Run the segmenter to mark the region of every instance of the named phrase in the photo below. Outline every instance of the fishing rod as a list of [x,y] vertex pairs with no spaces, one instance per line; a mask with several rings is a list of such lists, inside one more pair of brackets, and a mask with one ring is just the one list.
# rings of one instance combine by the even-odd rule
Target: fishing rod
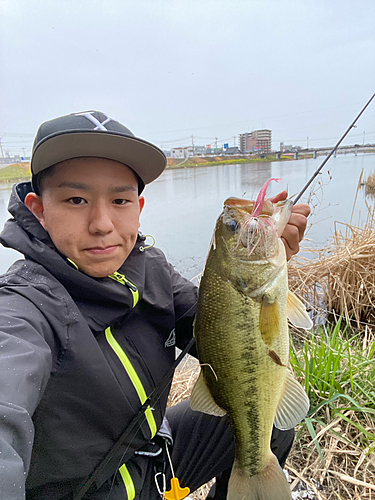
[[[133,431],[136,433],[145,417],[145,411],[154,405],[169,385],[173,375],[174,370],[183,358],[189,351],[195,343],[195,339],[193,336],[191,339],[164,376],[161,381],[144,402],[128,425],[107,454],[97,466],[92,473],[83,480],[73,500],[82,500],[90,488],[103,473],[111,462],[118,457],[117,455],[122,446],[131,436]],[[368,106],[375,96],[374,94],[327,157],[298,195],[292,204],[297,202],[312,182],[349,132],[354,127],[356,122]]]
[[315,172],[304,187],[302,189],[293,202],[293,205],[295,205],[322,169],[327,162],[337,149],[341,143],[348,134],[352,128],[356,127],[356,123],[360,117],[369,105],[375,96],[375,92],[370,99],[349,127],[344,134],[340,139],[320,166]]

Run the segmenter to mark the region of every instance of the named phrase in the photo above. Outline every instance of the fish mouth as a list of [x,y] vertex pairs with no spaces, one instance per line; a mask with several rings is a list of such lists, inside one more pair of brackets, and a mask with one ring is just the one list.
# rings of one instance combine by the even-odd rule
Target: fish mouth
[[[234,197],[230,197],[224,202],[224,206],[230,209],[235,209],[243,215],[245,216],[248,215],[252,216],[256,202],[256,201],[252,200],[248,200]],[[274,204],[268,199],[264,201],[261,212],[256,216],[272,216],[274,212]]]
[[247,258],[251,258],[251,255],[256,255],[259,260],[259,256],[268,257],[270,253],[270,249],[273,245],[275,238],[277,238],[277,234],[272,217],[268,216],[258,217],[254,218],[248,215],[240,225],[238,231],[236,250],[241,248],[242,246],[247,253]]

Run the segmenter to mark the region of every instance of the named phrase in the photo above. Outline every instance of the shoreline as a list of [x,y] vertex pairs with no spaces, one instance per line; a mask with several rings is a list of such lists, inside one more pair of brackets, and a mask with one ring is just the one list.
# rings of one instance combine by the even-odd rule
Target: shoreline
[[[182,160],[181,159],[167,158],[167,163],[166,170],[190,168],[214,166],[219,165],[229,165],[253,163],[290,162],[295,161],[293,156],[289,155],[282,155],[278,160],[275,155],[269,155],[263,158],[255,157],[228,158],[224,156],[204,157],[200,156]],[[31,179],[30,162],[18,162],[20,163],[11,164],[0,169],[0,184],[5,184],[26,181]],[[297,160],[310,159],[314,159],[312,154],[307,155],[301,155]],[[363,154],[375,154],[375,151],[364,152]],[[319,155],[316,159],[320,159]],[[322,157],[328,155],[321,155]]]
[[[205,157],[193,157],[180,161],[181,159],[166,158],[168,162],[166,169],[188,168],[195,167],[200,167],[220,165],[230,165],[246,163],[257,163],[287,161],[293,160],[293,158],[288,156],[283,156],[279,159],[276,159],[276,155],[270,155],[264,158],[254,158],[250,157],[232,158],[215,156],[212,160]],[[180,163],[176,163],[177,160]]]

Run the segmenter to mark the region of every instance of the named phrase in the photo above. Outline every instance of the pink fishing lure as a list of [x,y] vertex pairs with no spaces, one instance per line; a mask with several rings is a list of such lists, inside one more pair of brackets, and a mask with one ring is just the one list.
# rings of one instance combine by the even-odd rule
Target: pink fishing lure
[[261,189],[256,200],[254,208],[252,212],[252,217],[256,217],[260,215],[262,211],[265,199],[267,189],[270,182],[273,181],[279,182],[282,178],[272,178],[267,180]]

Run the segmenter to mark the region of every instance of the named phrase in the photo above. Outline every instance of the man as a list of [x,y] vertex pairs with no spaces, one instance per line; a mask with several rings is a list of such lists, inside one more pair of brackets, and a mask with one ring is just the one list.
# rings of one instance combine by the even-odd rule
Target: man
[[[196,287],[177,273],[158,249],[145,247],[144,239],[139,233],[139,217],[144,205],[143,187],[161,174],[166,164],[165,156],[158,148],[136,137],[125,127],[102,113],[91,111],[57,118],[41,125],[34,142],[32,161],[32,183],[21,183],[14,186],[9,205],[13,219],[7,222],[0,238],[2,244],[24,253],[25,259],[17,261],[0,280],[0,498],[6,500],[72,500],[95,468],[103,459],[149,395],[159,385],[175,358],[175,346],[183,349],[191,338],[197,293]],[[159,498],[158,490],[163,491],[163,478],[171,479],[171,468],[165,452],[170,452],[172,465],[182,485],[194,490],[211,478],[229,470],[233,461],[233,439],[226,419],[193,412],[186,402],[165,412],[168,390],[162,393],[152,409],[148,407],[141,422],[93,484],[85,498],[109,500],[141,498],[148,499]],[[306,227],[307,205],[298,205],[283,235],[288,256],[295,254]],[[282,432],[275,429],[271,445],[282,466],[292,445],[293,431]],[[214,498],[224,498],[228,471],[224,473],[219,487]]]

